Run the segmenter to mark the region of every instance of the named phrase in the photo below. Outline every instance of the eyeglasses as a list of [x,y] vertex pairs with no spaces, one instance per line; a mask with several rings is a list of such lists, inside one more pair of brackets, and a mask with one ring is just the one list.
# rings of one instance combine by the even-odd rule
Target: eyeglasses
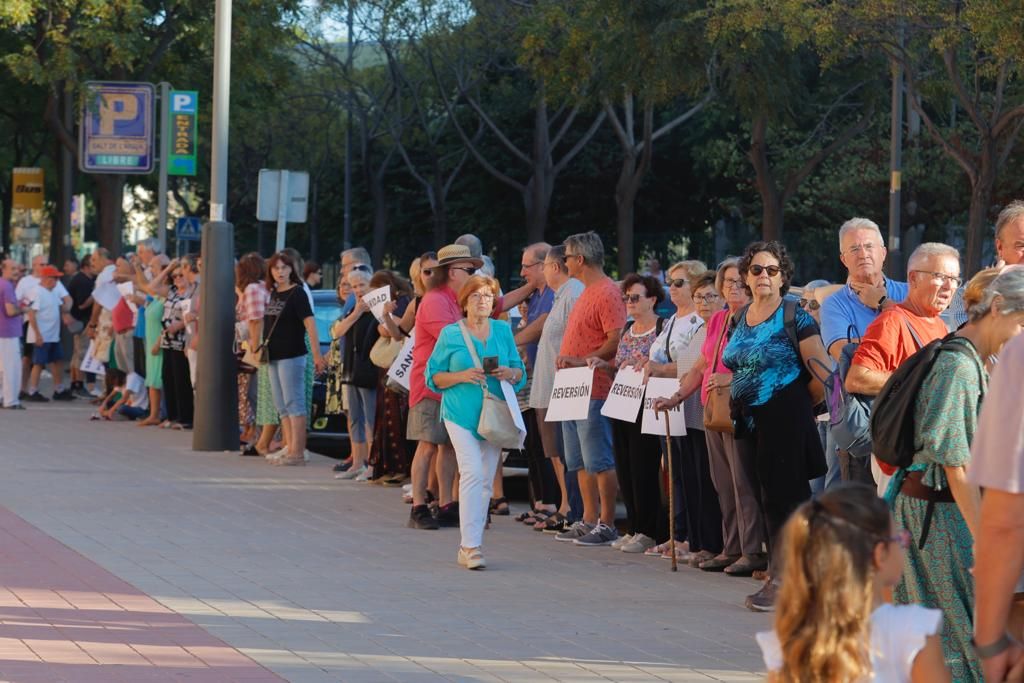
[[938,281],[944,284],[947,282],[951,283],[955,288],[959,288],[963,282],[962,278],[941,273],[929,271],[913,270],[912,273],[924,274],[930,276],[933,281]]
[[710,293],[703,295],[694,295],[692,298],[694,302],[702,302],[706,304],[712,303],[719,299],[719,295]]
[[725,287],[739,288],[743,287],[745,283],[742,279],[729,278],[725,278],[723,283]]
[[476,269],[471,267],[467,267],[451,266],[448,270],[460,270],[465,272],[470,275],[476,274]]
[[818,310],[821,307],[818,301],[814,299],[803,299],[803,298],[799,300],[800,306],[808,309],[812,311]]
[[681,288],[688,285],[688,282],[684,279],[674,279],[668,282],[670,287]]
[[881,538],[882,542],[893,543],[898,543],[903,550],[906,550],[910,547],[912,539],[911,533],[907,529],[902,529],[894,536]]
[[639,302],[642,298],[649,298],[642,295],[636,294],[631,295],[623,295],[622,299],[624,303],[631,303],[635,304]]
[[521,264],[521,268],[524,269],[532,268],[538,265],[543,265],[544,262],[540,261],[532,263],[529,264],[525,263]]
[[495,297],[494,298],[494,294],[490,293],[474,292],[468,296],[468,300],[487,301],[493,301]]
[[877,247],[874,243],[869,242],[865,243],[851,246],[847,251],[848,254],[858,255],[862,252],[872,251]]
[[775,277],[781,272],[781,268],[775,265],[763,266],[757,264],[749,266],[748,271],[756,277],[760,276],[764,271],[771,277]]

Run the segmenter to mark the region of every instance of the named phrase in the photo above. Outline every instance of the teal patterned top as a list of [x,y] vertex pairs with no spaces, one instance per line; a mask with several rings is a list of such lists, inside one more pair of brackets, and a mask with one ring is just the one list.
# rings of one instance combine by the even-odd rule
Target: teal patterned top
[[956,337],[950,342],[961,345],[969,352],[945,351],[939,352],[931,371],[923,383],[916,402],[915,413],[915,448],[914,465],[924,465],[923,483],[937,490],[949,488],[943,467],[966,466],[970,459],[970,448],[977,426],[982,397],[987,389],[988,375],[974,345],[964,337]]

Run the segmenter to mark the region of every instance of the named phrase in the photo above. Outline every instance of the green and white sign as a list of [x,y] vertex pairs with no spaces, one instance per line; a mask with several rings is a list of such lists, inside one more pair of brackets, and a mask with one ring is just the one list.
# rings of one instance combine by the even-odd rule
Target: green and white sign
[[171,91],[168,99],[169,113],[169,129],[170,140],[167,170],[169,175],[180,176],[194,176],[196,172],[196,159],[198,96],[198,91]]

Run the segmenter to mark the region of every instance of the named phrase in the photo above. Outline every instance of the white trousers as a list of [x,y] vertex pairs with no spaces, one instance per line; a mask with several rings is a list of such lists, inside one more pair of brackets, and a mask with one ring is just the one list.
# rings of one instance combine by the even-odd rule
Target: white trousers
[[493,494],[493,482],[501,452],[500,448],[486,441],[478,440],[472,432],[446,419],[445,425],[456,455],[460,479],[459,486],[459,506],[461,545],[465,548],[473,548],[481,546],[490,500]]
[[2,406],[9,407],[19,403],[18,397],[21,387],[22,375],[21,342],[19,337],[6,338],[0,338],[0,382],[2,386]]

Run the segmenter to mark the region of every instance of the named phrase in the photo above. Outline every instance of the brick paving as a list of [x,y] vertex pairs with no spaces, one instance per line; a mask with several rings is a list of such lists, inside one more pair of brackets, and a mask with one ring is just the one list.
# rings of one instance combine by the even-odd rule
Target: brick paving
[[79,403],[30,406],[25,412],[0,411],[0,506],[0,576],[0,679],[15,681],[277,680],[270,673],[296,683],[336,681],[762,681],[762,665],[753,634],[770,626],[771,617],[743,610],[742,599],[757,583],[683,568],[671,575],[667,561],[557,543],[506,518],[497,518],[484,540],[489,569],[470,573],[456,566],[457,530],[417,531],[404,528],[408,512],[397,490],[332,480],[329,459],[319,457],[307,468],[273,468],[260,459],[190,451],[190,435],[121,423],[88,422],[89,406]]

